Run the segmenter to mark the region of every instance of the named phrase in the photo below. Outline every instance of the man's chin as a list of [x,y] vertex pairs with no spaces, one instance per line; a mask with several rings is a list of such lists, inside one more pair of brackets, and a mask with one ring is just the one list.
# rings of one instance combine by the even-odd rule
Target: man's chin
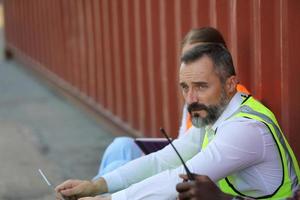
[[192,125],[197,128],[201,128],[205,127],[205,125],[203,121],[204,120],[199,117],[192,117]]

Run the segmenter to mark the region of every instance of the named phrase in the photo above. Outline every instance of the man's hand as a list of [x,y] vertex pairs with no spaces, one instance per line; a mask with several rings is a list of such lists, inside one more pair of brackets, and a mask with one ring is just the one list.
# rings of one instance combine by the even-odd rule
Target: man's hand
[[289,198],[286,199],[288,200],[300,200],[300,189],[299,189],[294,193],[293,197]]
[[107,191],[107,186],[105,181],[103,178],[99,178],[98,180],[94,182],[86,180],[68,180],[57,186],[55,189],[56,192],[61,194],[68,199],[76,199],[80,197],[94,196],[97,194],[102,193],[106,193]]
[[179,176],[185,180],[185,182],[177,184],[176,189],[179,193],[178,198],[180,200],[228,200],[233,198],[232,196],[225,194],[216,186],[214,182],[209,179],[209,177],[200,175],[193,174],[194,178],[195,176],[195,181],[187,181],[188,179],[189,178],[185,175],[181,175]]
[[78,199],[80,200],[111,200],[111,197],[109,196],[104,196],[106,197],[101,196],[98,196],[94,197],[86,197]]

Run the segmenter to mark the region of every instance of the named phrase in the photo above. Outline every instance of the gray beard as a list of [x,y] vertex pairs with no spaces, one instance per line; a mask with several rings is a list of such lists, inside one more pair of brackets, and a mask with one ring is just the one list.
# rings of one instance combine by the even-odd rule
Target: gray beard
[[222,90],[222,93],[220,99],[220,103],[216,105],[207,106],[208,108],[206,117],[202,118],[199,116],[192,116],[192,124],[197,128],[202,128],[208,125],[210,125],[214,124],[221,115],[227,106],[229,101],[224,90]]
[[199,117],[192,117],[192,122],[193,126],[195,126],[197,128],[201,128],[206,126],[204,120],[203,120]]

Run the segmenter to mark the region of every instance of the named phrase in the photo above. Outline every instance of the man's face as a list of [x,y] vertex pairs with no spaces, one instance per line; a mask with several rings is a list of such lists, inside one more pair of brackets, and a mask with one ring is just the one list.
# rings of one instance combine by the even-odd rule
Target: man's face
[[194,126],[199,127],[203,127],[210,124],[213,124],[218,118],[221,115],[229,101],[229,98],[226,89],[225,84],[222,84],[218,75],[215,71],[213,63],[211,59],[207,56],[204,56],[199,59],[195,61],[188,64],[182,64],[180,69],[180,73],[179,77],[180,83],[185,100],[188,105],[188,109],[192,117],[192,122]]

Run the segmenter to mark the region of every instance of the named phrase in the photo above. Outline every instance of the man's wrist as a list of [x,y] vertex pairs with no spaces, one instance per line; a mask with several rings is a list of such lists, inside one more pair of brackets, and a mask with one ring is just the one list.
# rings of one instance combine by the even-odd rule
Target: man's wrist
[[221,199],[224,200],[250,200],[250,198],[246,198],[241,196],[233,196],[229,194],[223,193],[222,192]]
[[95,187],[95,192],[96,194],[100,194],[107,193],[108,191],[108,187],[106,182],[104,178],[101,177],[99,178],[98,179],[93,181],[93,183]]
[[220,199],[223,200],[233,200],[234,196],[232,196],[232,195],[221,192],[221,196]]

